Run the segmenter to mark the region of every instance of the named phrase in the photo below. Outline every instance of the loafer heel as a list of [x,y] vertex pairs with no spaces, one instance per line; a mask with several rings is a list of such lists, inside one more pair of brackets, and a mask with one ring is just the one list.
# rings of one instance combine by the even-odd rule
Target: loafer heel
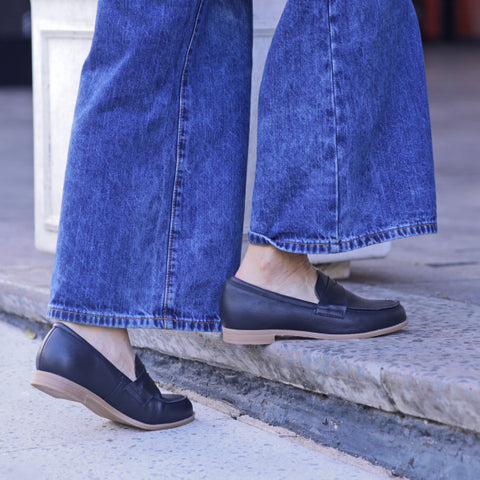
[[241,330],[231,329],[223,327],[223,341],[227,343],[233,344],[254,345],[269,345],[275,341],[275,335],[272,333],[267,331],[245,330]]
[[81,402],[81,399],[79,398],[78,385],[60,376],[47,372],[36,370],[32,378],[31,385],[41,391],[55,398],[63,399],[72,401]]

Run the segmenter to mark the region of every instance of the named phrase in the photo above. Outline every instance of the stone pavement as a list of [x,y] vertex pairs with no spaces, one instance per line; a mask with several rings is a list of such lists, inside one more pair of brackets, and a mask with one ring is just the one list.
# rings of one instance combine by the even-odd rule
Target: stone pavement
[[[397,297],[404,303],[409,313],[410,325],[405,331],[384,338],[348,341],[280,341],[268,347],[243,347],[224,344],[218,335],[138,330],[131,332],[134,344],[176,356],[236,370],[390,412],[404,414],[454,427],[480,433],[480,333],[478,328],[480,317],[480,165],[478,158],[480,146],[480,47],[429,48],[426,53],[435,153],[439,210],[439,235],[411,238],[394,242],[391,254],[385,259],[353,262],[351,279],[344,283],[358,293],[373,297]],[[36,251],[33,245],[32,143],[30,93],[20,90],[2,90],[0,98],[0,309],[38,321],[43,321],[53,257]]]
[[[210,479],[214,480],[257,479],[284,479],[301,478],[307,480],[368,480],[393,478],[387,472],[366,462],[304,440],[285,430],[273,428],[252,419],[234,420],[229,414],[194,401],[196,420],[190,424],[176,429],[152,432],[146,432],[126,427],[94,415],[79,404],[52,398],[31,387],[28,383],[33,371],[33,359],[41,341],[30,339],[17,327],[0,322],[0,373],[2,380],[0,384],[1,411],[0,434],[0,480],[68,480],[177,479]],[[205,403],[211,403],[206,399],[198,398]]]

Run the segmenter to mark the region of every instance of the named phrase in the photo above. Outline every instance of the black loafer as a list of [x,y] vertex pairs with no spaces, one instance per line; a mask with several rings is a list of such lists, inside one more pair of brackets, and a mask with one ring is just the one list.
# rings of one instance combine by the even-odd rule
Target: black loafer
[[138,355],[135,359],[136,380],[132,381],[120,371],[96,349],[71,329],[62,323],[56,323],[45,338],[36,358],[36,369],[31,385],[54,397],[80,402],[99,416],[124,424],[147,430],[153,430],[171,428],[183,425],[193,420],[194,416],[192,404],[185,396],[162,394],[148,374]]
[[275,341],[275,336],[283,336],[322,339],[341,339],[364,338],[388,334],[400,329],[408,323],[405,311],[398,301],[384,300],[370,300],[364,299],[346,290],[334,280],[319,271],[315,289],[319,302],[316,304],[272,292],[252,285],[234,277],[229,278],[224,285],[220,303],[220,316],[222,321],[223,339],[226,343],[243,344],[269,344]]

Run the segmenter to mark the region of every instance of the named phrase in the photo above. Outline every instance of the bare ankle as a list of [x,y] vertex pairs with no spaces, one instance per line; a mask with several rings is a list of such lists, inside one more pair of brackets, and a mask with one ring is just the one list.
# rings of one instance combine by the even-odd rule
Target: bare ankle
[[247,251],[240,267],[236,274],[236,277],[247,282],[263,288],[283,294],[310,301],[316,301],[316,297],[314,291],[314,287],[316,279],[316,270],[310,263],[306,255],[282,251],[272,246],[249,245]]
[[289,271],[301,269],[306,267],[308,263],[308,259],[306,255],[296,254],[279,250],[272,246],[254,245],[250,244],[236,276],[239,278],[255,275],[264,277],[265,281],[270,281],[280,274],[283,275]]

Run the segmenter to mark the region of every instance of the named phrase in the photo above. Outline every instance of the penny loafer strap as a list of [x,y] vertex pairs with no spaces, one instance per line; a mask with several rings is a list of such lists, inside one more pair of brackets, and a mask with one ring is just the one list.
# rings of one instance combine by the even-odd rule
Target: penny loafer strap
[[344,287],[331,278],[319,271],[318,272],[318,278],[315,287],[315,291],[319,301],[318,306],[340,306],[347,307],[347,296]]

